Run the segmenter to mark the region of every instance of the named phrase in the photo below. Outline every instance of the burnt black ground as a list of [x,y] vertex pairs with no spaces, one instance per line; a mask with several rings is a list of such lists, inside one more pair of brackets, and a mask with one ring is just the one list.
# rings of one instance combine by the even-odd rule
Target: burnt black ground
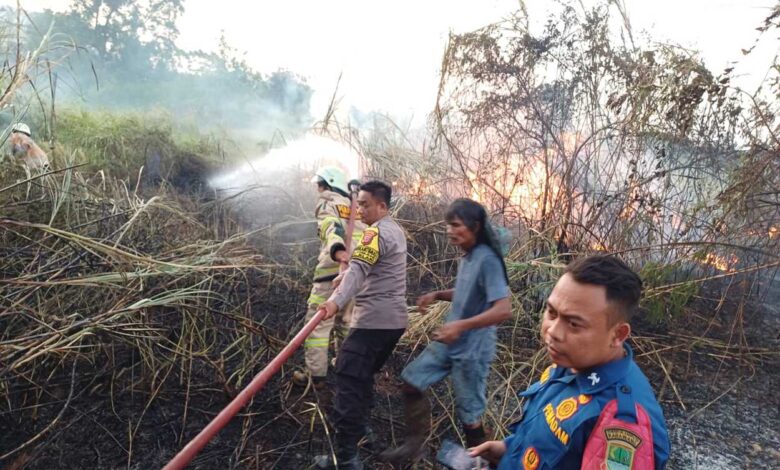
[[[733,309],[724,308],[721,313],[706,313],[708,305],[693,306],[699,314],[673,321],[666,326],[636,324],[636,335],[641,339],[679,347],[660,352],[678,392],[673,389],[655,355],[639,355],[638,361],[658,392],[666,416],[672,443],[669,469],[780,469],[780,413],[778,343],[780,332],[780,282],[766,285],[772,291],[761,304],[747,306],[741,324],[745,326],[744,335],[735,335]],[[169,377],[159,389],[157,398],[150,401],[151,391],[158,385],[125,375],[126,384],[111,383],[111,376],[91,376],[91,364],[79,364],[70,405],[55,425],[43,432],[60,411],[70,392],[69,372],[50,379],[38,408],[26,410],[23,416],[0,415],[0,450],[3,454],[40,432],[42,437],[26,448],[0,463],[6,468],[53,469],[112,468],[159,469],[229,401],[229,394],[207,371],[194,366],[198,384],[210,384],[188,394],[175,377]],[[329,393],[303,393],[288,382],[290,372],[303,361],[299,353],[240,416],[234,419],[195,460],[190,468],[199,469],[261,468],[308,469],[313,456],[331,449],[323,426],[330,408]],[[375,406],[370,421],[378,442],[362,451],[369,468],[385,468],[375,462],[373,455],[399,438],[402,428],[397,376],[412,354],[408,346],[401,347],[377,379]],[[435,387],[439,398],[434,404],[438,435],[430,442],[429,455],[433,455],[441,437],[458,438],[445,410],[450,400],[446,383]],[[515,356],[529,357],[539,348],[535,338],[530,336],[516,339]],[[700,336],[708,326],[707,337],[733,347],[726,349],[682,338]],[[11,410],[30,406],[21,401],[22,390],[14,389]],[[293,331],[301,311],[280,323]],[[416,468],[436,468],[429,457]],[[270,355],[260,356],[257,371],[270,359]],[[534,321],[525,321],[530,330]],[[501,333],[506,340],[507,328]]]
[[[643,368],[660,394],[672,440],[672,455],[668,469],[687,469],[778,468],[780,443],[777,387],[779,367],[776,361],[754,362],[727,361],[722,364],[708,355],[713,353],[703,347],[701,352],[679,361],[692,364],[686,373],[680,365],[671,371],[685,409],[668,383],[664,384],[664,373],[654,361],[640,359]],[[115,397],[113,409],[107,404],[107,384],[96,377],[92,384],[81,383],[75,391],[77,395],[55,431],[41,439],[41,444],[8,461],[26,464],[31,469],[67,468],[128,468],[128,435],[143,415],[134,437],[130,469],[160,468],[181,446],[184,397],[174,382],[167,384],[167,398],[156,400],[144,411],[150,394],[140,385],[136,394],[125,393]],[[239,468],[307,468],[312,456],[330,450],[321,424],[330,407],[328,393],[304,394],[289,385],[284,376],[275,379],[242,417],[235,419],[202,453],[191,467],[204,469]],[[379,439],[374,448],[383,449],[400,433],[401,407],[396,393],[397,379],[406,356],[401,352],[378,378],[376,405],[370,422]],[[211,392],[203,391],[190,397],[184,439],[195,435],[228,400],[225,392],[215,387]],[[67,395],[65,386],[54,388],[49,407],[42,409],[36,427],[50,421]],[[3,439],[28,424],[0,420]],[[444,421],[439,428],[441,434],[455,437],[450,424]],[[236,445],[243,440],[247,444],[236,463]],[[364,454],[373,468],[383,468],[373,463],[371,450],[365,449]],[[443,384],[436,389],[446,400],[447,387]],[[435,407],[436,416],[444,416],[439,403]],[[428,461],[416,468],[433,468]],[[433,440],[430,451],[434,453],[437,440]]]

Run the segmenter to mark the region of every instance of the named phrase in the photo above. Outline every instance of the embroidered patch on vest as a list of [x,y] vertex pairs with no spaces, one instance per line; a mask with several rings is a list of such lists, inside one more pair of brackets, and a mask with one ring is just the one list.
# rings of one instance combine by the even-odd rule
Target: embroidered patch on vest
[[636,449],[642,444],[642,439],[632,432],[621,428],[608,428],[604,430],[607,441],[607,448],[605,464],[607,470],[631,470],[634,460]]

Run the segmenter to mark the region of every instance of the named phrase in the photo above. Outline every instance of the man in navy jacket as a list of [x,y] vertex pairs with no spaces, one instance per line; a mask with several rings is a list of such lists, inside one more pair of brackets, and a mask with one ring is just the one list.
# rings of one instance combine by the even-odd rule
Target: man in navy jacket
[[[513,433],[502,441],[490,441],[471,449],[472,456],[482,456],[502,470],[580,469],[587,444],[607,403],[615,400],[622,410],[641,408],[649,419],[645,435],[652,436],[652,444],[635,433],[623,431],[619,428],[597,429],[603,445],[603,468],[627,470],[652,470],[647,462],[653,461],[655,470],[664,469],[669,455],[668,434],[661,409],[647,379],[634,361],[632,350],[626,342],[631,330],[629,320],[637,309],[642,285],[640,278],[616,257],[599,255],[576,260],[569,265],[549,296],[541,328],[541,336],[553,364],[544,371],[539,380],[521,394],[525,399],[523,418],[509,429]],[[648,459],[638,458],[643,451]]]

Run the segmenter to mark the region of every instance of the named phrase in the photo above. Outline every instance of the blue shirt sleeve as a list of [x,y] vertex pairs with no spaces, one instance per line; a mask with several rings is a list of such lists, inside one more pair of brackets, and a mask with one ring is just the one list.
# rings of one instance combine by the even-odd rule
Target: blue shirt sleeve
[[507,284],[503,267],[497,255],[491,251],[484,257],[480,275],[480,279],[486,295],[487,302],[491,304],[496,301],[505,298],[509,296],[509,288]]

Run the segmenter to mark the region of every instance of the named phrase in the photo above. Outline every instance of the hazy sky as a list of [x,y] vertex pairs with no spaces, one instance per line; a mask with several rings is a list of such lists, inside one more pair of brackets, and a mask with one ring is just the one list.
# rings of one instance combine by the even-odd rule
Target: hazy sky
[[[422,119],[433,106],[441,58],[449,32],[464,32],[500,20],[518,8],[519,0],[397,0],[380,2],[361,0],[287,0],[281,1],[185,0],[185,15],[180,20],[179,46],[186,49],[215,49],[222,30],[232,46],[244,52],[249,63],[263,73],[285,68],[304,76],[315,90],[312,113],[317,118],[323,113],[341,72],[343,76],[339,92],[342,111],[353,105],[363,110],[383,110],[398,116],[414,114],[417,121]],[[647,31],[654,40],[674,42],[684,46],[701,50],[708,67],[717,72],[726,67],[730,61],[743,59],[740,49],[750,47],[757,34],[755,29],[768,14],[775,0],[624,0],[635,32]],[[777,51],[778,41],[764,41],[765,45],[736,71],[743,73],[742,86],[754,87]],[[527,0],[526,4],[533,24],[542,25],[550,0]],[[31,10],[44,8],[61,9],[69,4],[67,0],[23,0],[22,5]]]

